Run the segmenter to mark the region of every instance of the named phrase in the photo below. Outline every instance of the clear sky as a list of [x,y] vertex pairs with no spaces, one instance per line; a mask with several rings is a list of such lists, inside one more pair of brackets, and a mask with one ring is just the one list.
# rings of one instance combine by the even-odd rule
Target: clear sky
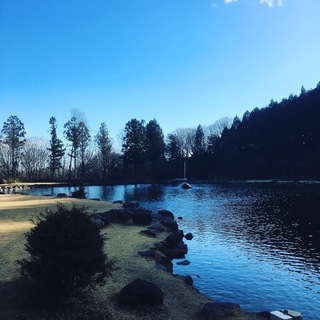
[[278,101],[292,94],[299,94],[302,84],[307,90],[316,87],[320,79],[320,0],[56,0],[0,0],[0,130],[10,115],[17,115],[25,125],[28,137],[49,137],[49,118],[55,115],[62,136],[63,126],[71,117],[71,109],[77,108],[84,113],[93,137],[102,121],[106,123],[111,135],[115,139],[126,123],[133,118],[148,120],[155,118],[163,129],[165,135],[178,128],[195,127],[199,124],[206,126],[223,117],[242,116],[245,111],[267,106],[271,99]]

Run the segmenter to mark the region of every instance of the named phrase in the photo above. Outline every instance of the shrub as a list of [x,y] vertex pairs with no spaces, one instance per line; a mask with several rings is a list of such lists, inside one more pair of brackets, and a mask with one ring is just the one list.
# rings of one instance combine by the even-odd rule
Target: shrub
[[78,187],[80,188],[75,190],[76,191],[71,192],[72,195],[70,196],[73,198],[85,198],[86,196],[85,188],[81,186],[82,187]]
[[108,260],[103,248],[105,238],[101,235],[97,226],[92,223],[86,208],[74,206],[69,210],[60,203],[55,212],[47,210],[39,216],[38,220],[33,228],[26,235],[27,242],[25,246],[31,258],[18,261],[21,267],[21,271],[22,275],[37,281],[45,294],[63,299],[81,291],[89,286],[93,288],[97,285],[103,285],[107,279],[116,268],[114,260]]

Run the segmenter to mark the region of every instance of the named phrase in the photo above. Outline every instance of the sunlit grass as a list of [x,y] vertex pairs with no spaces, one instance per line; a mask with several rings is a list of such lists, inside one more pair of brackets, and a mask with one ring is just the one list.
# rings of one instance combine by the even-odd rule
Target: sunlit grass
[[[102,232],[107,238],[105,246],[108,257],[116,260],[119,268],[107,282],[104,286],[83,296],[72,300],[66,305],[62,306],[57,309],[52,307],[52,303],[47,304],[42,301],[32,283],[20,280],[18,267],[15,261],[26,256],[24,248],[25,241],[25,234],[33,225],[30,219],[36,220],[37,216],[47,208],[55,210],[58,202],[70,207],[75,204],[88,207],[89,212],[103,212],[115,207],[120,206],[101,201],[83,200],[65,198],[59,199],[52,197],[39,197],[20,195],[0,195],[0,319],[31,319],[35,320],[42,319],[115,319],[128,320],[143,319],[147,320],[174,319],[201,319],[200,314],[202,307],[208,300],[195,289],[187,286],[180,280],[168,273],[155,269],[155,260],[142,258],[137,251],[148,249],[156,242],[163,240],[168,234],[162,233],[157,239],[145,237],[139,233],[144,227],[129,225],[112,225],[106,228]],[[164,305],[157,307],[124,307],[119,305],[117,297],[121,289],[136,278],[140,278],[156,283],[164,292]],[[250,316],[244,316],[239,319],[258,319]]]

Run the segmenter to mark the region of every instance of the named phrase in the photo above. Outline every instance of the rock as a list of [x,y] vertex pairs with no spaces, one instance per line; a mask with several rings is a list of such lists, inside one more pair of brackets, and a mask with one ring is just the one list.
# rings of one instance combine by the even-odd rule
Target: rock
[[156,245],[157,249],[163,253],[171,259],[178,258],[184,258],[186,253],[188,252],[188,248],[186,244],[180,243],[174,247],[170,246],[167,242],[161,242],[157,244]]
[[172,233],[168,236],[166,237],[166,241],[169,245],[173,247],[177,245],[182,242],[183,236],[183,231],[181,230],[179,230]]
[[131,201],[129,202],[125,202],[123,203],[123,207],[127,209],[137,208],[141,206],[140,205],[139,202],[135,201]]
[[155,250],[153,249],[149,249],[151,250],[140,251],[138,252],[140,256],[147,258],[155,258]]
[[157,213],[151,213],[152,217],[152,219],[155,223],[156,222],[160,221],[162,217]]
[[123,204],[123,201],[121,200],[117,200],[113,201],[113,204]]
[[92,217],[91,219],[92,223],[96,225],[97,226],[101,229],[105,227],[105,222],[104,224],[103,220],[98,217]]
[[167,268],[163,265],[162,264],[157,262],[155,266],[156,268],[157,269],[161,271],[167,272]]
[[185,239],[188,240],[192,240],[193,238],[193,234],[192,233],[188,233],[185,235]]
[[161,217],[166,218],[174,219],[174,215],[171,211],[167,210],[159,210],[158,213]]
[[105,224],[108,225],[111,223],[126,223],[130,222],[132,217],[132,213],[130,210],[122,208],[117,208],[119,209],[112,209],[106,212],[94,214],[104,221]]
[[145,225],[149,225],[153,222],[152,221],[151,211],[143,208],[135,208],[130,210],[134,213],[132,213],[132,221],[134,224]]
[[168,257],[163,253],[159,251],[155,251],[155,257],[154,255],[155,260],[166,268],[166,271],[172,273],[173,269],[173,264],[170,258]]
[[141,279],[137,279],[132,282],[124,287],[120,292],[119,301],[121,304],[133,306],[134,305],[159,305],[163,304],[164,299],[162,290],[158,286],[153,283]]
[[184,265],[185,266],[190,264],[190,261],[188,260],[185,260],[177,262],[177,265]]
[[185,275],[174,274],[173,276],[182,280],[186,285],[191,286],[193,285],[193,278],[189,275],[183,276]]
[[178,230],[178,225],[176,221],[172,219],[164,219],[166,220],[162,220],[160,223],[164,226],[170,231],[174,231]]
[[186,285],[191,286],[193,285],[193,280],[191,276],[189,275],[185,276],[183,276],[184,281]]
[[56,196],[56,198],[66,198],[69,196],[65,193],[58,193]]
[[186,182],[182,184],[182,189],[189,189],[193,187],[188,183]]
[[301,320],[302,318],[301,313],[297,311],[289,310],[283,310],[283,313],[292,317],[293,319],[294,320]]
[[142,230],[141,229],[140,234],[150,237],[156,237],[158,233],[153,230],[147,229],[149,230]]
[[210,302],[205,304],[202,310],[202,315],[206,317],[206,319],[217,319],[229,317],[235,317],[239,315],[241,311],[240,305],[235,303],[223,302]]
[[164,231],[165,231],[164,225],[163,227],[160,223],[154,222],[148,227],[148,229],[153,230],[154,230],[159,233],[163,232]]

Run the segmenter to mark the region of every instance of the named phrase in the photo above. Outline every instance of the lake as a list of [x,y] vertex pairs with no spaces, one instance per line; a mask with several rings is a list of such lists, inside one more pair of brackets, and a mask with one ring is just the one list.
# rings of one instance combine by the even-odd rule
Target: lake
[[[186,258],[192,263],[186,267],[174,264],[174,273],[193,276],[194,286],[207,296],[218,301],[228,301],[239,303],[246,311],[270,311],[282,309],[290,309],[300,311],[305,319],[320,319],[320,184],[261,183],[223,183],[209,185],[205,184],[195,184],[190,190],[185,190],[178,185],[98,186],[86,187],[87,197],[111,201],[118,200],[129,201],[136,200],[144,207],[156,212],[161,209],[171,210],[176,218],[180,216],[183,220],[178,220],[179,226],[185,233],[190,232],[194,235],[193,241],[185,241],[189,249]],[[74,188],[58,187],[54,188],[37,188],[28,190],[29,194],[56,194],[63,191],[70,195]]]

